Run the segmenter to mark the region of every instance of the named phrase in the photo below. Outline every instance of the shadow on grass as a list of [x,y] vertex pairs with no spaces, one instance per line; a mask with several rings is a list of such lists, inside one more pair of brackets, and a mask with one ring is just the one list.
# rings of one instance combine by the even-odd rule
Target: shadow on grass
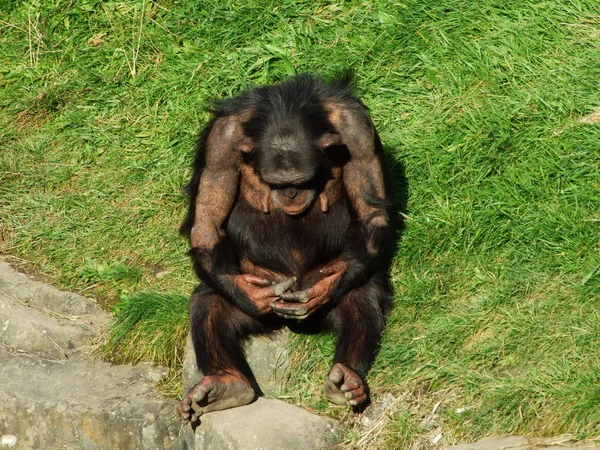
[[404,163],[399,158],[395,156],[398,152],[397,147],[393,147],[389,145],[383,145],[383,153],[388,169],[388,176],[393,195],[394,208],[396,215],[396,221],[397,233],[395,241],[397,246],[401,240],[405,227],[404,215],[408,214],[409,190],[409,182],[407,177]]

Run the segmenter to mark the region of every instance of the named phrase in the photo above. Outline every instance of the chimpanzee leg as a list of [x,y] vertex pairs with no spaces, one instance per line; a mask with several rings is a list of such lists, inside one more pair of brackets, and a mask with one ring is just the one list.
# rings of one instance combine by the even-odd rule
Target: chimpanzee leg
[[246,314],[206,286],[202,285],[195,291],[190,302],[190,318],[192,338],[196,355],[198,369],[205,375],[215,375],[239,373],[249,379],[253,376],[247,363],[243,352],[242,343],[249,335],[260,333],[264,328],[258,320]]
[[262,333],[268,331],[259,320],[248,315],[220,296],[207,286],[201,286],[195,292],[190,302],[190,317],[192,338],[196,354],[197,364],[204,377],[187,395],[180,404],[178,409],[182,418],[195,421],[198,416],[205,412],[230,408],[250,403],[256,398],[258,387],[243,353],[242,343],[249,335]]
[[388,280],[385,274],[381,273],[372,277],[367,283],[347,293],[329,313],[326,319],[326,323],[337,335],[338,341],[334,358],[334,363],[325,384],[325,394],[328,399],[339,404],[346,404],[353,407],[366,406],[369,400],[369,393],[365,378],[377,354],[381,336],[391,305],[391,291]]

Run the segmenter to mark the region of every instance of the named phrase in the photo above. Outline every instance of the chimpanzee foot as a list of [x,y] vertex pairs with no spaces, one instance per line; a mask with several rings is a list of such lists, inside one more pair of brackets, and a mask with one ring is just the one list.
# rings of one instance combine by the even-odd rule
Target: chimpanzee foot
[[359,375],[341,363],[336,363],[332,368],[328,376],[324,386],[324,391],[325,395],[331,402],[342,405],[347,405],[355,408],[365,403],[368,399],[368,389],[365,383]]
[[194,423],[203,413],[213,411],[227,409],[248,404],[255,400],[257,394],[246,379],[236,375],[216,375],[214,376],[205,376],[188,394],[180,403],[177,408],[180,416],[183,420],[189,420]]

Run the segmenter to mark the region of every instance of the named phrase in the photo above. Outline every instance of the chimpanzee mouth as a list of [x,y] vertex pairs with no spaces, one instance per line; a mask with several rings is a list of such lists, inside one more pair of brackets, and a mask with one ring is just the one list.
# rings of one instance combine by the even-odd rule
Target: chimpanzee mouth
[[299,191],[306,190],[315,190],[315,182],[313,179],[309,179],[300,183],[288,183],[274,184],[270,184],[271,189],[279,191],[284,190],[291,189],[295,189]]
[[279,190],[279,195],[283,195],[291,200],[292,200],[302,191],[294,187],[289,187]]
[[310,207],[315,197],[315,190],[310,183],[304,183],[301,185],[282,185],[276,187],[272,186],[272,198],[274,201],[286,214],[294,216],[302,213]]

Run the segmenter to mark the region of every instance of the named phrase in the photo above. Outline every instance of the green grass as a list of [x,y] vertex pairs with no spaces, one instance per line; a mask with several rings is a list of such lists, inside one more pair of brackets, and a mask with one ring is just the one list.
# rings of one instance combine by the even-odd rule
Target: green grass
[[153,292],[140,292],[133,295],[123,297],[114,309],[115,319],[105,344],[104,352],[116,363],[123,362],[148,360],[170,367],[182,366],[184,357],[184,349],[181,343],[185,342],[189,329],[187,317],[187,297],[179,294],[161,294]]
[[[251,84],[275,82],[292,73],[309,71],[331,76],[350,66],[356,70],[361,91],[399,175],[402,166],[408,179],[407,225],[391,272],[396,290],[395,307],[370,380],[376,398],[389,391],[403,399],[368,448],[431,446],[431,433],[442,432],[442,443],[473,439],[488,434],[522,433],[537,437],[569,433],[580,439],[600,436],[600,125],[579,120],[600,108],[600,5],[594,0],[517,2],[440,0],[392,2],[234,1],[81,2],[0,0],[0,252],[57,284],[98,297],[109,307],[126,298],[116,309],[119,321],[112,334],[116,358],[149,358],[177,365],[186,328],[185,299],[196,283],[177,227],[184,215],[185,200],[181,189],[188,177],[195,137],[208,118],[204,109],[209,99],[230,95]],[[328,408],[318,393],[332,354],[332,339],[298,339],[294,399],[329,414],[345,416],[337,409]],[[437,430],[426,429],[421,422],[438,401]],[[131,334],[122,331],[140,311],[149,313],[138,318]],[[348,435],[357,444],[363,431],[357,426]],[[152,292],[175,292],[179,295],[161,296]],[[157,301],[139,302],[138,294]]]

